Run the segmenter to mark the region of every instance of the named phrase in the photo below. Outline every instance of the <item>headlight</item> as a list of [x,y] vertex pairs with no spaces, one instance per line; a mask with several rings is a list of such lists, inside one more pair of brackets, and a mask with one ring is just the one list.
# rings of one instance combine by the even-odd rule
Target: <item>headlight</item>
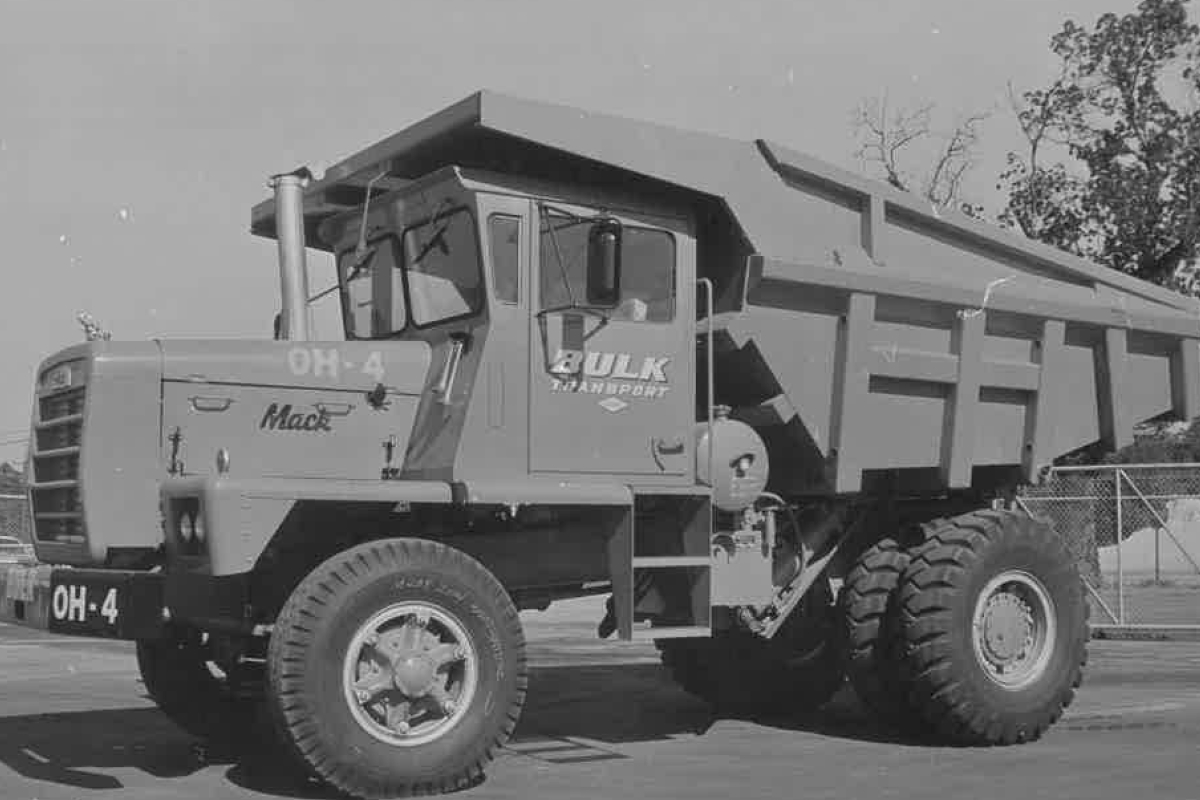
[[206,534],[202,512],[198,511],[192,518],[192,522],[193,532],[195,539],[198,544],[203,542]]
[[196,534],[195,516],[189,511],[184,511],[180,517],[179,525],[181,538],[186,542],[190,543],[195,538]]

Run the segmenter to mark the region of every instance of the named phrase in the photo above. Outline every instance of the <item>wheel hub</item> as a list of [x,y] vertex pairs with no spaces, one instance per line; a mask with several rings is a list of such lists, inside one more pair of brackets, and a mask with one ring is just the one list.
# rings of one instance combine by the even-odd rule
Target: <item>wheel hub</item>
[[344,682],[351,713],[360,725],[375,737],[390,744],[409,746],[425,743],[441,736],[461,719],[474,693],[478,671],[475,652],[463,625],[445,610],[420,603],[408,603],[382,610],[358,629],[347,651]]
[[983,623],[983,641],[988,654],[995,663],[1006,664],[1019,659],[1032,643],[1033,624],[1032,613],[1028,605],[1015,595],[1007,593],[998,593],[990,599],[984,612]]
[[410,697],[417,697],[424,696],[432,685],[434,676],[435,668],[430,660],[421,656],[407,658],[395,664],[393,668],[395,686]]
[[972,627],[972,641],[977,660],[988,678],[1005,689],[1017,691],[1037,681],[1047,669],[1053,654],[1057,625],[1055,608],[1049,593],[1039,578],[1023,570],[1009,570],[996,575],[983,587],[976,601]]

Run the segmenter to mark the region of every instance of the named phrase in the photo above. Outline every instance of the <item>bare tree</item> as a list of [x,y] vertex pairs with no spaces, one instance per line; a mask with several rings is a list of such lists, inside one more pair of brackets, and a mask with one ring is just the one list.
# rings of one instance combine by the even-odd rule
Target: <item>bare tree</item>
[[[975,112],[959,116],[948,131],[937,131],[931,123],[935,106],[931,103],[914,108],[901,107],[891,112],[886,95],[864,101],[855,109],[852,121],[859,143],[855,156],[880,171],[884,180],[900,190],[920,195],[936,209],[952,208],[976,216],[981,216],[982,208],[965,202],[962,197],[962,181],[975,164],[975,154],[979,139],[979,126],[989,116],[989,112]],[[929,165],[922,171],[914,173],[903,164],[923,161]]]

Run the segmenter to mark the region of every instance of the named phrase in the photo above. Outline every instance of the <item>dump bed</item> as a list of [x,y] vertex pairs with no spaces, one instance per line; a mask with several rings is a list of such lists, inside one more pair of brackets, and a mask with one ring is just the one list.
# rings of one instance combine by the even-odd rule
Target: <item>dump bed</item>
[[[698,272],[716,284],[716,396],[762,431],[789,490],[852,492],[862,489],[865,474],[924,474],[935,486],[964,487],[979,479],[980,469],[1021,467],[1028,479],[1056,457],[1099,439],[1116,448],[1130,441],[1135,424],[1169,413],[1189,419],[1200,414],[1200,307],[1193,300],[964,217],[927,207],[915,197],[830,166],[767,140],[739,141],[481,92],[338,163],[307,188],[305,206],[309,244],[329,249],[319,238],[321,220],[362,203],[368,191],[380,193],[449,163],[641,194],[689,210],[696,220]],[[253,209],[252,230],[273,236],[275,207],[270,200]]]

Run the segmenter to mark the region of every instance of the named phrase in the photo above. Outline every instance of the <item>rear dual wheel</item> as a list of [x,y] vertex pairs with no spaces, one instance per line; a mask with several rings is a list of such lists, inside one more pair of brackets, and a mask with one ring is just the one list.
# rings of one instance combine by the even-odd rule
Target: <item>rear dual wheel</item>
[[361,798],[379,798],[449,791],[472,784],[514,728],[524,699],[526,680],[524,641],[517,612],[504,588],[482,565],[459,551],[425,540],[393,539],[367,543],[338,554],[315,569],[294,591],[278,617],[268,652],[268,706],[285,744],[313,773],[343,792]]
[[981,511],[928,525],[926,540],[913,550],[898,595],[898,620],[903,649],[901,664],[903,678],[909,682],[909,698],[932,728],[951,741],[977,745],[1013,744],[1037,739],[1062,715],[1081,683],[1086,654],[1088,609],[1077,569],[1065,547],[1046,522],[1009,511]]
[[840,598],[847,635],[847,674],[864,704],[890,726],[910,732],[932,732],[951,742],[979,745],[1011,744],[1036,739],[1061,716],[1081,682],[1086,655],[1087,608],[1076,566],[1062,543],[1045,522],[1007,511],[981,511],[923,525],[923,542],[906,549],[889,538],[862,554],[848,575]]
[[907,549],[894,539],[888,538],[877,543],[859,556],[846,578],[839,596],[839,617],[844,627],[846,674],[862,704],[884,723],[894,728],[909,731],[919,730],[924,720],[908,699],[909,685],[902,675],[899,660],[901,645],[898,627],[898,590],[910,559]]

